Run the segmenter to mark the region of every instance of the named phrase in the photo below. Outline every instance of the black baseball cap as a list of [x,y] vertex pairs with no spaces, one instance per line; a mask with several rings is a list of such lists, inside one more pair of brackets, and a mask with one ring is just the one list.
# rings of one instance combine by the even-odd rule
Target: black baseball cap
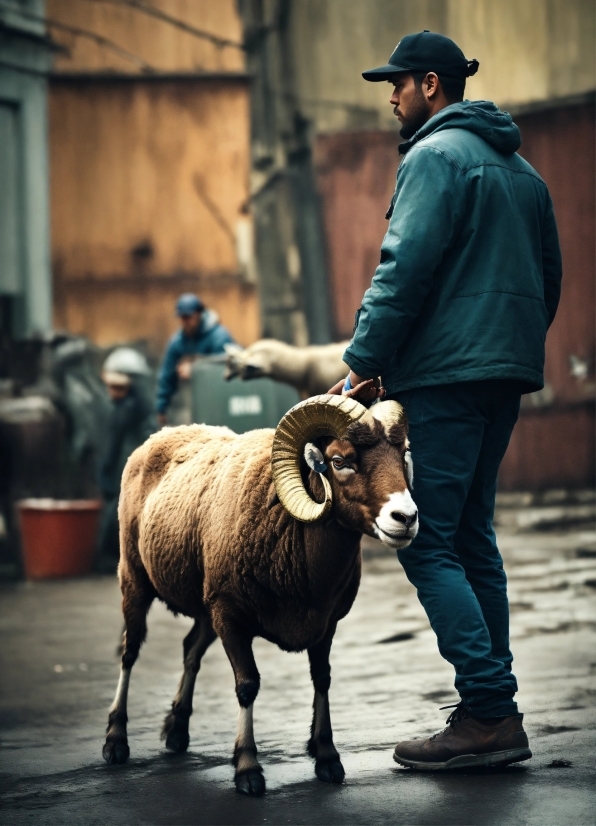
[[464,79],[478,72],[479,64],[478,60],[467,60],[461,50],[454,41],[443,35],[425,30],[423,32],[407,35],[399,42],[386,65],[363,72],[362,75],[365,80],[373,82],[388,80],[398,72],[434,72],[440,76]]

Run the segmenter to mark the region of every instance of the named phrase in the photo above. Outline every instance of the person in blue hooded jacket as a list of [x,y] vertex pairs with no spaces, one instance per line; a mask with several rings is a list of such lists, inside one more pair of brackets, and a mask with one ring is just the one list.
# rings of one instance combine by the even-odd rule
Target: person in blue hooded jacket
[[466,77],[478,71],[478,60],[468,61],[454,42],[429,31],[403,37],[385,66],[362,73],[367,81],[388,81],[394,86],[390,101],[402,126],[401,161],[379,264],[357,314],[353,337],[343,358],[351,369],[346,381],[332,389],[370,404],[376,397],[396,398],[406,409],[414,470],[414,497],[418,510],[419,532],[408,548],[397,552],[437,635],[440,654],[455,667],[455,686],[461,698],[443,731],[431,738],[399,742],[393,759],[408,767],[439,770],[469,766],[507,764],[532,757],[514,697],[518,687],[512,670],[506,578],[493,527],[497,474],[519,412],[521,394],[542,389],[546,334],[558,306],[562,269],[553,205],[546,185],[534,169],[517,154],[521,134],[509,115],[488,101],[463,101]]
[[176,304],[176,312],[180,320],[180,328],[170,339],[163,360],[158,379],[156,408],[158,421],[163,427],[167,421],[167,411],[172,398],[178,387],[179,378],[190,379],[191,364],[194,356],[219,354],[224,352],[225,345],[236,343],[227,329],[219,323],[217,314],[207,308],[199,297],[191,293],[187,293],[180,296]]

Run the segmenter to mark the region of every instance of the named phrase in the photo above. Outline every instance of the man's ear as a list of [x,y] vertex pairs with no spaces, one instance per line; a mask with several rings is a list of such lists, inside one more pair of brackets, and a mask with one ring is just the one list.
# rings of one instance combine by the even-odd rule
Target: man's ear
[[433,72],[429,72],[423,80],[423,84],[426,86],[426,90],[425,94],[428,100],[432,100],[437,94],[440,88],[440,82],[437,74]]
[[320,449],[313,443],[310,442],[305,445],[304,452],[304,457],[307,464],[311,469],[317,473],[324,473],[328,467],[324,460],[324,457]]

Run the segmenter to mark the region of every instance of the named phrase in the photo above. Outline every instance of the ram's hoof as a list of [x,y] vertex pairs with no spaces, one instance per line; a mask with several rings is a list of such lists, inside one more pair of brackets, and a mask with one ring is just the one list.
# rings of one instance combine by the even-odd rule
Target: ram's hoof
[[170,712],[166,717],[162,732],[162,739],[165,739],[165,744],[167,749],[173,752],[180,753],[185,752],[188,748],[190,740],[188,726],[188,719],[181,719],[176,717]]
[[102,755],[105,761],[109,764],[123,764],[128,760],[130,751],[126,740],[106,740],[102,750]]
[[324,782],[331,783],[341,784],[345,777],[345,771],[340,760],[336,758],[333,758],[328,760],[321,760],[316,762],[315,767],[315,771],[318,779]]
[[252,796],[262,796],[265,792],[265,779],[261,771],[254,769],[250,769],[236,774],[235,779],[236,791],[242,794]]
[[166,740],[166,748],[172,752],[181,753],[185,752],[188,748],[190,740],[188,730],[174,729],[168,733]]

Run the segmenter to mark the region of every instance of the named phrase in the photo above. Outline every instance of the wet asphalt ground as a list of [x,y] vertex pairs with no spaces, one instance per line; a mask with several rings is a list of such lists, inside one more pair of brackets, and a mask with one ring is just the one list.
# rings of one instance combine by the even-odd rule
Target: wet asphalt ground
[[93,577],[84,580],[4,585],[0,588],[1,824],[291,824],[475,824],[557,826],[592,824],[596,821],[596,536],[591,519],[594,506],[585,502],[569,506],[510,508],[499,511],[499,537],[509,576],[514,667],[520,686],[519,701],[534,754],[532,761],[502,770],[433,774],[401,769],[391,759],[396,740],[437,731],[449,712],[438,708],[456,701],[450,667],[439,657],[434,637],[412,589],[392,552],[369,540],[365,544],[363,582],[352,612],[339,626],[332,653],[331,709],[335,738],[347,775],[343,787],[328,786],[317,780],[305,748],[310,723],[312,694],[306,654],[289,655],[258,639],[254,646],[263,684],[255,706],[255,733],[269,791],[263,799],[248,799],[234,793],[230,760],[236,732],[237,709],[231,668],[218,641],[207,651],[197,683],[189,752],[184,755],[167,754],[159,737],[163,718],[173,698],[181,672],[181,641],[190,623],[155,604],[149,616],[149,638],[133,671],[129,701],[129,764],[108,767],[100,757],[104,731],[119,672],[115,651],[121,627],[118,586],[113,577]]

